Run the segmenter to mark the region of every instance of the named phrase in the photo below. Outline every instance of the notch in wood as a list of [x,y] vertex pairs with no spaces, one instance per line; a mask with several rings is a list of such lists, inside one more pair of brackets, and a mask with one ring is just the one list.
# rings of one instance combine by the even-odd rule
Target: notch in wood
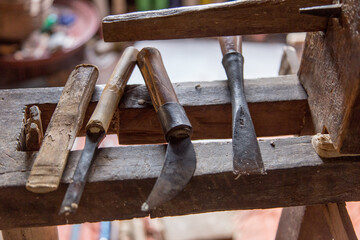
[[341,14],[342,8],[342,4],[332,4],[330,5],[315,6],[313,7],[300,8],[299,11],[300,14],[304,14],[321,17],[326,17],[339,18]]
[[26,115],[27,117],[25,121],[26,121],[24,125],[25,131],[25,150],[28,151],[37,151],[40,149],[41,143],[43,139],[43,131],[41,117],[41,112],[38,106],[31,106],[28,110]]

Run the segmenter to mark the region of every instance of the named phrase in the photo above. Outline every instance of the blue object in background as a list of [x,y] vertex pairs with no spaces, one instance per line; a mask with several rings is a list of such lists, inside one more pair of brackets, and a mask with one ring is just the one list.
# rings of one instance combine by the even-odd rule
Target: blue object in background
[[70,235],[70,240],[78,240],[80,235],[81,224],[76,224],[72,226],[71,237]]
[[99,239],[102,240],[110,240],[111,223],[112,222],[106,221],[108,222],[101,222],[100,225],[100,234]]
[[70,12],[64,12],[60,14],[58,21],[59,24],[63,25],[68,26],[74,23],[76,19],[76,15]]
[[178,7],[182,6],[182,1],[180,0],[170,0],[169,7],[171,8]]

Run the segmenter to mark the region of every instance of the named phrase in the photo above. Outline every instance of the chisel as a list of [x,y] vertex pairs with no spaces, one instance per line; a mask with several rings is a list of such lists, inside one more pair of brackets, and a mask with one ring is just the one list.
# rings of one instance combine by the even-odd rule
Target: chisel
[[64,214],[68,215],[76,211],[89,174],[89,170],[93,160],[95,151],[108,130],[111,120],[123,94],[128,80],[133,70],[136,63],[136,57],[138,53],[137,49],[133,47],[127,47],[117,64],[112,74],[103,91],[99,101],[91,117],[86,126],[86,140],[85,147],[81,155],[72,180],[65,195],[59,214]]
[[184,109],[180,104],[163,64],[160,52],[154,48],[143,48],[138,55],[138,64],[144,79],[156,112],[166,139],[168,143],[165,156],[165,161],[161,172],[151,192],[146,201],[142,206],[142,211],[148,211],[170,200],[178,194],[186,185],[190,180],[196,168],[196,155],[190,138],[192,134],[192,127],[187,117]]
[[233,168],[234,174],[238,176],[246,174],[264,174],[265,171],[255,131],[254,126],[249,111],[245,96],[244,88],[243,69],[244,58],[241,53],[242,51],[242,40],[240,36],[234,36],[232,37],[222,37],[219,39],[223,57],[222,63],[225,69],[228,80],[228,84],[231,96],[232,108],[232,135],[233,157]]

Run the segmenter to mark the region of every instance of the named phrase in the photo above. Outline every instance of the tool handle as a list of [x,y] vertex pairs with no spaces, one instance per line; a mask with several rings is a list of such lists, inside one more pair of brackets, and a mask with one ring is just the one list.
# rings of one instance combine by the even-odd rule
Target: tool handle
[[91,117],[86,126],[87,131],[91,133],[107,132],[111,121],[115,111],[118,105],[120,100],[124,93],[125,87],[132,72],[135,66],[136,62],[136,57],[138,53],[137,49],[133,47],[127,47],[118,62],[114,70],[103,91],[99,101]]
[[242,53],[242,37],[240,36],[229,36],[227,37],[220,37],[219,40],[221,49],[223,56],[228,53],[231,52],[235,52]]
[[144,79],[147,87],[154,107],[156,112],[157,112],[160,107],[167,103],[179,103],[177,96],[164,66],[160,52],[154,48],[147,47],[142,49],[138,55],[138,64]]
[[157,49],[148,47],[141,50],[137,58],[139,66],[147,87],[154,107],[160,121],[167,141],[169,141],[174,138],[182,138],[192,136],[192,127],[183,108],[179,103],[177,96],[166,71],[160,53]]

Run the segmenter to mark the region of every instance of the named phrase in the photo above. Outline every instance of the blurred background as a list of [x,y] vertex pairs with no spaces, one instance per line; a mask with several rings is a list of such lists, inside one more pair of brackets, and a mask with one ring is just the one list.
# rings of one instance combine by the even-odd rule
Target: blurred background
[[[54,0],[0,0],[0,89],[19,88],[48,87],[64,86],[68,76],[77,64],[88,63],[98,65],[100,72],[98,84],[105,84],[123,51],[128,45],[133,45],[139,49],[148,46],[157,47],[163,56],[164,64],[172,82],[225,80],[226,76],[221,63],[222,57],[217,38],[213,38],[107,43],[103,41],[101,33],[101,19],[106,15],[192,5],[218,3],[223,1],[199,0]],[[274,239],[281,212],[281,209],[230,211],[154,219],[147,218],[119,221],[58,226],[60,240],[99,240],[166,240],[239,239]],[[278,76],[284,49],[290,49],[300,61],[305,37],[305,32],[294,34],[252,35],[244,36],[243,53],[245,59],[244,74],[247,79]],[[356,231],[360,232],[359,203],[348,203],[348,209]],[[144,84],[139,70],[135,68],[128,84]],[[101,147],[118,146],[117,136],[109,136],[102,142]],[[78,138],[73,149],[82,149],[84,145],[84,138]]]

